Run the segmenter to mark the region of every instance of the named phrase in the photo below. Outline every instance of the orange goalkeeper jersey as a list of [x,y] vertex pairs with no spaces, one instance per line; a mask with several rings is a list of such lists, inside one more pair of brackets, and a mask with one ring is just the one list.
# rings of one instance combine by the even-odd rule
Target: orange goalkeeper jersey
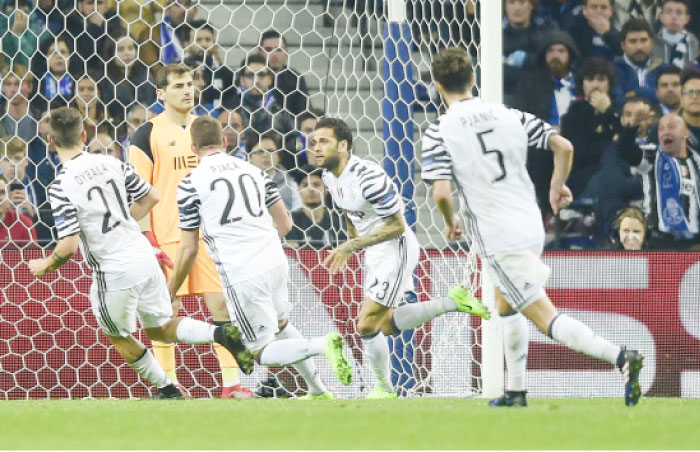
[[158,245],[172,243],[180,241],[179,217],[177,202],[177,187],[180,182],[198,163],[198,158],[191,148],[190,126],[195,119],[196,115],[188,115],[187,126],[183,127],[171,121],[165,114],[161,113],[141,126],[133,136],[129,150],[129,162],[135,167],[137,174],[153,185],[159,193],[161,199],[151,211],[151,226]]

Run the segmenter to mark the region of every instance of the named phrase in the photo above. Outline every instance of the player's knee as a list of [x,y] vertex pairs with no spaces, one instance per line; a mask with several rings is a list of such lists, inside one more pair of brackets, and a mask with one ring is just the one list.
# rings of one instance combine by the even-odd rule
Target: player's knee
[[373,316],[365,316],[358,319],[357,328],[359,335],[365,335],[372,334],[378,331],[380,326],[377,318]]

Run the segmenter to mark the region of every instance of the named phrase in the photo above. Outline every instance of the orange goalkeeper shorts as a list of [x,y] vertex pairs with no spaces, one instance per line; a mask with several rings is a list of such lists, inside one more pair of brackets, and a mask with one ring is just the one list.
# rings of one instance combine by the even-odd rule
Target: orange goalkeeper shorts
[[[192,268],[190,272],[177,292],[177,296],[198,295],[209,293],[222,293],[222,287],[219,274],[212,260],[208,254],[204,241],[200,239],[198,252]],[[176,260],[178,244],[180,243],[177,242],[160,245],[161,250],[174,261]],[[169,280],[173,270],[164,266],[163,268],[166,276]]]

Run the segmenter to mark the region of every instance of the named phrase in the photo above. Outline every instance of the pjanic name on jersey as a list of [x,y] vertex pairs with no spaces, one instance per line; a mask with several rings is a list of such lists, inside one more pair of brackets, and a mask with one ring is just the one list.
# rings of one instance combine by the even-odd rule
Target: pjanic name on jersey
[[463,127],[472,127],[479,124],[487,122],[496,121],[497,119],[494,114],[490,111],[485,111],[487,112],[483,112],[473,115],[471,115],[465,118],[464,117],[460,118],[461,124],[462,122]]

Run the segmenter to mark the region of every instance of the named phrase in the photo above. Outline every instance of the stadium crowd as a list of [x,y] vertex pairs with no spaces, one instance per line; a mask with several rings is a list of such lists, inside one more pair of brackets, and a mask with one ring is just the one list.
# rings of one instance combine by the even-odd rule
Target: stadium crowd
[[[274,179],[295,222],[286,243],[289,248],[330,248],[344,238],[343,221],[331,207],[309,150],[309,135],[322,112],[311,107],[305,76],[289,66],[287,42],[279,31],[271,29],[261,32],[258,42],[234,68],[227,65],[215,28],[199,17],[197,0],[75,0],[3,0],[0,21],[2,93],[0,108],[0,244],[51,246],[55,242],[53,219],[45,194],[61,164],[47,140],[48,114],[52,108],[69,105],[84,113],[89,150],[123,159],[136,129],[164,109],[156,97],[155,74],[164,65],[180,62],[192,68],[197,97],[196,113],[216,117],[224,128],[230,154],[250,161]],[[504,93],[507,104],[554,124],[576,146],[575,160],[569,183],[575,197],[573,206],[554,217],[549,208],[548,191],[552,165],[551,155],[533,150],[528,157],[528,167],[554,248],[697,249],[700,241],[700,2],[683,0],[504,0],[503,37]],[[434,9],[440,2],[409,2],[409,17],[416,25],[437,22],[437,28],[414,26],[417,48],[425,39],[437,47],[478,40],[478,2],[462,0]],[[345,2],[358,16],[381,15],[381,2]],[[363,42],[363,49],[379,45]],[[364,19],[358,27],[368,29]]]

